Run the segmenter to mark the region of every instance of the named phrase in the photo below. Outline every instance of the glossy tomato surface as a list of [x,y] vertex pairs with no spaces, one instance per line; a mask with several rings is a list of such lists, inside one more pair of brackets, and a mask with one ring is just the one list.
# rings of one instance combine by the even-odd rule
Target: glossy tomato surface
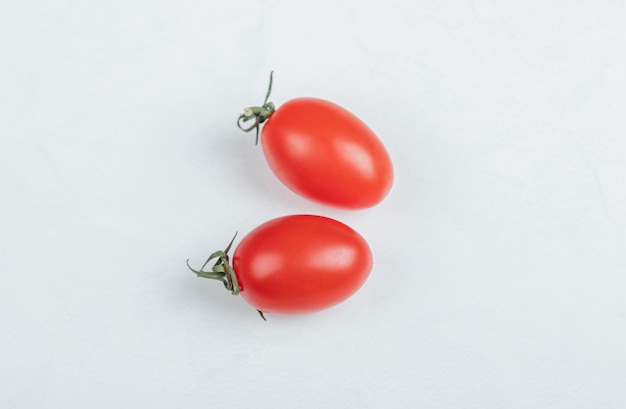
[[392,185],[393,179],[393,170],[390,158],[383,144],[373,131],[353,114],[338,105],[321,99],[311,98],[297,98],[289,101],[281,106],[270,116],[262,130],[262,146],[269,165],[278,178],[289,188],[302,196],[321,203],[341,208],[354,209],[368,208],[378,203],[386,196]]
[[334,305],[346,299],[359,289],[366,280],[372,268],[373,259],[368,245],[364,238],[347,225],[326,217],[309,215],[293,215],[270,220],[251,231],[238,245],[233,256],[232,263],[241,291],[240,295],[251,305],[263,312],[286,314],[304,313],[320,310]]

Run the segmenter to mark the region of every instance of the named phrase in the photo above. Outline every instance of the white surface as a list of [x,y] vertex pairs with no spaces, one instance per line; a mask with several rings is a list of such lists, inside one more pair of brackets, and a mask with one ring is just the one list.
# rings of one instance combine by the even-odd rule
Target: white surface
[[[0,226],[0,408],[226,407],[231,408],[626,408],[626,123],[626,6],[620,1],[363,1],[343,2],[233,1],[70,1],[4,2],[0,7]],[[212,251],[223,247],[236,229],[243,234],[269,218],[292,213],[316,213],[343,220],[369,239],[377,263],[370,279],[351,300],[321,313],[292,317],[269,316],[266,323],[240,297],[232,297],[219,284],[195,278],[183,264],[187,257],[197,264]],[[353,111],[378,133],[394,159],[396,178],[392,192],[382,204],[367,211],[351,212],[320,207],[292,194],[274,178],[253,138],[234,127],[242,107],[261,102],[271,69],[275,70],[273,101],[278,105],[298,95],[327,98]]]

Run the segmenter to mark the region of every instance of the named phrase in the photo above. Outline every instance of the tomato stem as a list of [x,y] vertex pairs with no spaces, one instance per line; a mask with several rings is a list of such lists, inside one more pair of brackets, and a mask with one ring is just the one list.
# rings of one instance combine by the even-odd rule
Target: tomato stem
[[[224,285],[233,295],[237,295],[240,293],[240,289],[235,272],[230,263],[228,252],[229,252],[237,235],[237,231],[230,242],[224,250],[219,250],[211,254],[199,270],[195,269],[190,266],[188,258],[186,261],[187,267],[199,277],[221,281]],[[212,267],[210,271],[203,270],[212,259],[218,259]],[[263,320],[267,321],[262,310],[257,310]]]
[[[258,107],[256,106],[245,108],[242,114],[238,117],[237,124],[238,127],[245,132],[249,132],[255,129],[256,131],[256,137],[255,144],[258,144],[260,125],[268,119],[275,111],[275,106],[272,102],[268,102],[272,87],[273,79],[273,71],[271,71],[268,89],[262,106]],[[246,128],[241,124],[254,119],[254,123]]]
[[[230,264],[228,253],[233,243],[237,233],[235,234],[226,248],[212,253],[200,269],[196,270],[189,265],[189,260],[186,261],[187,267],[199,277],[221,281],[228,290],[234,295],[240,294],[240,290],[234,270]],[[218,259],[212,267],[210,271],[203,270],[212,259]]]

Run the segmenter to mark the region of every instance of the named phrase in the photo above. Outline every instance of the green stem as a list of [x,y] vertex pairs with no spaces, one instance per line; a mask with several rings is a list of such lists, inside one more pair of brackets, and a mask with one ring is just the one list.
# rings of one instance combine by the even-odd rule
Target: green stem
[[[187,267],[199,277],[221,281],[228,290],[234,295],[238,295],[241,290],[239,286],[235,272],[230,263],[228,252],[229,252],[237,234],[236,232],[230,242],[223,251],[221,250],[212,253],[199,270],[191,267],[188,260],[186,261]],[[208,272],[205,268],[213,259],[218,259]],[[266,320],[263,312],[257,309],[258,312],[263,320]]]
[[[229,257],[228,253],[237,234],[236,232],[235,235],[224,251],[217,251],[212,253],[200,269],[196,270],[189,265],[189,259],[186,263],[189,269],[195,273],[199,277],[221,281],[228,290],[234,295],[240,294],[240,289],[235,272],[230,263]],[[218,259],[212,267],[210,271],[203,270],[212,259]]]
[[[275,106],[272,102],[268,102],[272,87],[273,79],[273,70],[270,74],[270,79],[268,88],[265,99],[262,106],[256,106],[245,108],[242,114],[238,117],[237,124],[238,127],[245,132],[249,132],[255,129],[256,131],[256,139],[255,144],[258,144],[260,125],[266,121],[275,111]],[[252,125],[245,127],[242,125],[251,120],[255,120]]]

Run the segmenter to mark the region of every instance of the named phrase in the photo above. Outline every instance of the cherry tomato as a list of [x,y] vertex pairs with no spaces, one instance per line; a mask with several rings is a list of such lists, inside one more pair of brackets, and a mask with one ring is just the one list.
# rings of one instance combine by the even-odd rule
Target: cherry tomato
[[[327,205],[349,209],[362,209],[376,205],[387,195],[393,183],[393,170],[391,160],[383,144],[373,131],[357,117],[345,109],[331,102],[315,98],[298,98],[290,100],[277,109],[268,100],[269,90],[263,107],[247,108],[239,118],[238,125],[244,130],[258,129],[260,124],[267,121],[262,130],[261,142],[268,164],[278,178],[293,191],[307,198]],[[247,121],[255,118],[254,125],[248,128],[241,127],[240,120]]]
[[[330,307],[348,298],[360,288],[369,276],[373,261],[370,249],[364,238],[347,225],[326,217],[310,215],[291,215],[270,220],[251,231],[240,243],[235,250],[231,268],[227,253],[230,246],[223,252],[216,252],[211,257],[220,259],[212,271],[192,270],[201,277],[216,278],[221,274],[225,286],[235,294],[240,293],[245,300],[260,312],[287,314],[309,313]],[[228,269],[235,277],[228,278]]]

